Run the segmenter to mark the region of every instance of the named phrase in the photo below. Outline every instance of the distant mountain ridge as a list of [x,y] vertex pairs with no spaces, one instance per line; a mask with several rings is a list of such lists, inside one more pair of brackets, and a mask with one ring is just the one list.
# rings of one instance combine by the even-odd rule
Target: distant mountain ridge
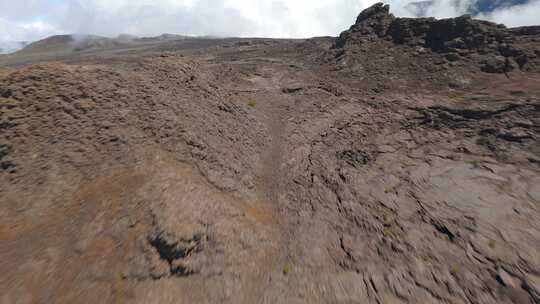
[[79,35],[70,34],[66,35],[55,35],[26,45],[14,53],[22,55],[45,53],[50,52],[77,52],[100,49],[107,49],[119,47],[127,47],[139,44],[148,44],[157,43],[165,41],[169,41],[189,39],[191,37],[172,34],[164,34],[154,37],[139,37],[126,34],[122,34],[115,38],[106,37],[94,35]]
[[[0,54],[7,54],[16,52],[31,53],[53,51],[56,47],[58,51],[62,50],[79,51],[95,48],[105,48],[117,46],[128,45],[132,43],[151,43],[168,40],[176,40],[189,38],[189,36],[178,35],[174,34],[164,34],[154,37],[139,37],[127,34],[121,34],[114,38],[91,35],[72,35],[56,35],[37,41],[31,43],[22,41],[0,41]],[[433,11],[430,10],[436,2],[441,1],[452,3],[457,7],[461,7],[466,3],[472,2],[463,13],[472,15],[473,17],[478,15],[492,12],[500,9],[529,3],[534,0],[433,0],[419,0],[408,4],[404,7],[416,17],[431,17]],[[216,38],[210,36],[198,38]]]
[[89,49],[113,47],[114,46],[118,46],[124,43],[123,40],[91,35],[56,35],[31,43],[16,53],[38,53],[54,51],[80,51]]
[[24,47],[30,43],[23,41],[0,41],[0,54],[6,54],[14,52]]

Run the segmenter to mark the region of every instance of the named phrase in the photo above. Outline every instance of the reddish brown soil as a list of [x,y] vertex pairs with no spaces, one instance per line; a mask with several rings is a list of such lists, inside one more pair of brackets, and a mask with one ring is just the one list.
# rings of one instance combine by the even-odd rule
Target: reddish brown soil
[[306,40],[216,40],[210,45],[183,47],[167,44],[163,48],[131,50],[130,55],[112,50],[60,57],[60,61],[27,65],[28,58],[8,60],[18,68],[0,68],[0,288],[1,303],[540,303],[540,74],[523,69],[487,74],[473,61],[450,62],[441,54],[427,50],[419,56],[413,47],[382,39],[338,49],[332,37]]

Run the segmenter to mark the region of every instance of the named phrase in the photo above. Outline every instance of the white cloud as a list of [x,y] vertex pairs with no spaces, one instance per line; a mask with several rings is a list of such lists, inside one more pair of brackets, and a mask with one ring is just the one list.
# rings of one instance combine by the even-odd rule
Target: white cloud
[[237,36],[294,37],[308,37],[318,35],[335,35],[341,30],[348,27],[360,10],[375,2],[375,0],[333,0],[259,0],[255,1],[239,0],[197,0],[183,1],[161,0],[149,1],[145,0],[125,1],[90,0],[88,1],[70,1],[65,14],[71,17],[62,19],[62,27],[74,32],[113,35],[119,33],[128,33],[138,35],[154,35],[166,32],[193,35]]
[[464,0],[455,2],[446,0],[439,0],[434,2],[434,3],[426,12],[426,16],[431,16],[437,18],[446,18],[453,17],[465,14],[470,6],[474,1],[470,0]]
[[31,22],[15,22],[0,18],[0,41],[30,41],[38,39],[44,36],[44,35],[48,35],[61,32],[61,30],[57,29],[52,25],[45,22],[39,20]]
[[534,0],[527,4],[514,6],[512,7],[496,10],[494,12],[487,14],[483,14],[477,17],[484,19],[489,20],[496,22],[504,24],[510,27],[519,26],[540,25],[540,0]]
[[0,18],[0,53],[7,53],[15,51],[24,46],[24,42],[34,41],[53,34],[61,33],[62,32],[51,25],[42,21],[27,22],[29,23],[19,22],[19,23]]
[[[114,36],[123,33],[146,36],[170,33],[193,35],[290,37],[307,37],[323,35],[335,36],[352,24],[360,11],[378,0],[16,0],[0,0],[0,41],[36,40],[53,34],[68,33],[92,34]],[[533,0],[527,5],[511,8],[502,9],[480,17],[513,26],[540,23],[537,17],[540,13],[540,0]],[[456,16],[465,13],[467,5],[478,0],[460,0],[457,7],[451,0],[436,0],[426,13],[439,18]],[[415,0],[385,0],[392,5],[392,12],[399,16],[410,16],[411,12],[404,9],[405,5]]]

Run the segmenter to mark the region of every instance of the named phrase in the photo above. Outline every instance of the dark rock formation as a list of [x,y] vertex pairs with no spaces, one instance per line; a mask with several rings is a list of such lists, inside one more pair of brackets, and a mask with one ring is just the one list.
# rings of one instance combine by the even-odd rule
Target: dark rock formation
[[[349,30],[342,33],[335,43],[336,48],[345,48],[371,41],[377,38],[389,40],[395,43],[415,47],[419,46],[429,49],[433,52],[442,54],[455,53],[467,56],[474,56],[482,71],[493,73],[502,73],[511,71],[518,67],[522,69],[537,70],[540,61],[539,50],[524,48],[517,46],[520,42],[527,42],[528,38],[540,35],[540,27],[528,27],[508,29],[503,25],[475,19],[468,15],[455,18],[444,19],[438,20],[434,18],[397,18],[389,12],[389,6],[381,3],[377,3],[364,11],[359,15],[356,22]],[[451,61],[455,61],[458,57],[454,55],[444,56]]]
[[394,22],[395,18],[392,14],[389,13],[390,6],[382,3],[377,3],[360,13],[360,14],[357,18],[356,22],[349,30],[342,33],[335,44],[339,47],[341,47],[351,42],[367,38],[382,37],[386,36],[390,25]]

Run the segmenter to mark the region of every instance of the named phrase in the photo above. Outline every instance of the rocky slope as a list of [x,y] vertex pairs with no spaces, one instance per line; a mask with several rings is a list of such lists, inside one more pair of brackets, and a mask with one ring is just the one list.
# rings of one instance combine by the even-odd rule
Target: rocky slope
[[302,40],[215,40],[211,44],[167,45],[168,52],[158,49],[120,53],[96,52],[87,57],[60,57],[61,61],[14,68],[0,68],[0,241],[1,301],[7,303],[499,303],[540,303],[540,82],[539,63],[540,34],[535,27],[512,29],[463,17],[449,20],[394,18],[381,3],[361,13],[355,25],[339,37]]

